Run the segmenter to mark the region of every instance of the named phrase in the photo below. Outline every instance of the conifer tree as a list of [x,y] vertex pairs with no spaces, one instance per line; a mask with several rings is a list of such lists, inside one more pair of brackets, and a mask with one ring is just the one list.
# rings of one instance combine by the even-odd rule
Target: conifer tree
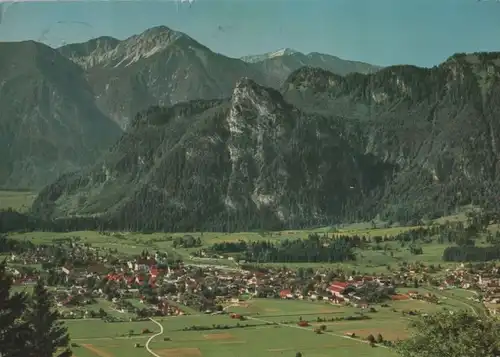
[[26,357],[68,357],[73,356],[69,347],[69,335],[67,329],[64,325],[58,318],[58,314],[54,307],[54,303],[51,295],[45,287],[44,279],[39,279],[34,289],[32,294],[29,308],[25,315],[25,318],[29,325],[31,330],[31,335],[29,340],[30,352]]
[[27,355],[25,342],[29,331],[26,324],[20,320],[26,307],[27,296],[23,293],[17,293],[11,294],[12,280],[6,270],[6,260],[0,263],[0,357],[26,357]]

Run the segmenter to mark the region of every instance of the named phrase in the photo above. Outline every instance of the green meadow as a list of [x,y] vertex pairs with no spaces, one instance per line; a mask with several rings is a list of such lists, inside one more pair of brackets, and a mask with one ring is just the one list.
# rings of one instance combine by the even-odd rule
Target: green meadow
[[[381,334],[385,339],[395,341],[406,338],[410,333],[407,326],[412,317],[401,312],[413,310],[422,313],[429,313],[443,309],[460,309],[460,302],[450,299],[438,305],[415,300],[389,302],[389,307],[375,306],[376,312],[364,311],[371,319],[351,321],[347,320],[328,321],[333,318],[352,316],[362,312],[359,308],[336,306],[321,302],[279,300],[275,299],[254,299],[242,303],[238,306],[226,306],[228,311],[242,314],[247,319],[243,321],[232,319],[227,315],[195,315],[157,318],[154,320],[163,326],[163,333],[154,337],[149,345],[153,352],[162,357],[255,357],[294,356],[296,352],[300,352],[306,357],[345,357],[349,356],[384,357],[396,357],[395,351],[383,346],[371,347],[366,342],[366,337],[371,334],[375,336]],[[66,323],[72,337],[74,355],[78,357],[144,357],[150,355],[144,347],[148,339],[160,332],[160,327],[151,321],[139,322],[106,323],[100,320],[68,320]],[[194,326],[212,328],[204,331],[184,330]],[[297,324],[300,319],[309,322],[309,326],[300,328]],[[317,334],[314,330],[324,324],[326,328],[322,334]],[[153,333],[145,335],[139,333],[144,329],[149,329]],[[346,337],[348,333],[355,334],[356,338]],[[126,336],[131,330],[135,333],[131,337]],[[317,322],[318,318],[328,320],[324,322]]]

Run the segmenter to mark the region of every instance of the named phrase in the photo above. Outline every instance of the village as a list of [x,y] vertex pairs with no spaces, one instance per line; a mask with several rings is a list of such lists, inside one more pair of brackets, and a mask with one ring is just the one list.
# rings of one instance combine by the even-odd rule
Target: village
[[492,315],[497,314],[500,301],[500,271],[494,264],[460,264],[455,267],[403,263],[396,269],[382,273],[369,275],[335,269],[321,271],[310,268],[288,269],[284,268],[247,270],[222,267],[184,264],[180,261],[170,261],[166,253],[144,251],[138,256],[125,256],[109,249],[105,250],[69,240],[53,246],[18,245],[7,258],[15,285],[21,288],[34,284],[38,275],[43,275],[51,288],[63,318],[102,318],[108,321],[139,320],[154,316],[167,316],[197,313],[222,313],[225,306],[253,298],[286,299],[321,301],[327,304],[344,304],[356,307],[366,308],[373,304],[392,300],[419,299],[438,304],[440,300],[433,292],[422,293],[418,288],[430,286],[439,291],[460,289],[471,291],[469,301],[482,304]]

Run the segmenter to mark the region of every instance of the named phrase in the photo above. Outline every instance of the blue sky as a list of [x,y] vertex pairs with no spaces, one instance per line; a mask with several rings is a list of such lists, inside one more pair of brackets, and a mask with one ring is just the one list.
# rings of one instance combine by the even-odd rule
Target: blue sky
[[[45,39],[53,45],[61,45],[65,42],[80,42],[89,38],[104,35],[116,37],[121,39],[139,33],[152,26],[163,25],[184,32],[215,51],[234,57],[271,51],[285,47],[291,48],[307,53],[312,51],[332,54],[346,59],[359,60],[381,65],[402,64],[412,64],[430,66],[437,64],[456,52],[491,51],[500,51],[500,2],[479,2],[472,0],[197,0],[190,9],[185,3],[181,6],[171,1],[139,1],[121,2],[109,0],[105,1],[15,3],[7,8],[0,25],[0,41],[12,41],[30,39],[41,39],[41,34],[46,30]],[[74,23],[83,22],[89,25]]]

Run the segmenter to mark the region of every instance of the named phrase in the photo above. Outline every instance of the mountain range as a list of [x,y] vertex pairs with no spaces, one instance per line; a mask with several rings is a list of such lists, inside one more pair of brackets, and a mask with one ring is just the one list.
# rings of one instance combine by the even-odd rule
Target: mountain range
[[361,73],[366,74],[375,72],[381,69],[382,67],[369,64],[362,62],[345,60],[335,56],[314,52],[306,54],[287,48],[261,55],[247,56],[240,58],[246,62],[251,63],[273,80],[268,85],[272,86],[276,83],[282,84],[293,71],[303,67],[312,67],[324,69],[339,75],[346,75],[352,73]]
[[304,65],[318,66],[342,74],[348,71],[370,72],[379,68],[365,64],[355,65],[332,56],[319,60],[287,53],[255,63],[227,57],[212,51],[185,34],[160,26],[123,40],[107,37],[99,37],[84,43],[69,44],[56,49],[31,41],[0,44],[0,150],[3,156],[0,162],[0,187],[39,189],[62,174],[83,167],[97,158],[117,139],[133,120],[137,113],[153,105],[168,106],[194,99],[222,99],[230,96],[237,81],[243,77],[248,77],[260,84],[278,89],[292,71]]
[[457,54],[431,69],[404,65],[381,68],[318,54],[305,55],[288,49],[265,55],[235,59],[215,53],[186,35],[161,26],[121,41],[107,36],[54,49],[33,41],[0,44],[0,186],[42,188],[30,213],[43,221],[61,222],[63,229],[109,228],[114,229],[187,231],[196,230],[238,230],[292,228],[371,219],[377,216],[385,220],[407,223],[444,215],[465,204],[497,205],[500,188],[500,53]]
[[318,68],[303,67],[293,72],[278,90],[260,85],[253,79],[243,78],[236,83],[229,98],[191,101],[164,107],[152,107],[136,116],[127,131],[108,153],[90,168],[63,176],[42,190],[32,208],[33,214],[44,219],[71,220],[71,227],[175,231],[273,229],[333,224],[339,222],[372,219],[376,216],[392,222],[414,223],[423,218],[433,218],[446,214],[463,205],[498,201],[500,166],[500,53],[455,54],[433,69],[411,66],[391,66],[369,74],[354,73],[343,76]]

